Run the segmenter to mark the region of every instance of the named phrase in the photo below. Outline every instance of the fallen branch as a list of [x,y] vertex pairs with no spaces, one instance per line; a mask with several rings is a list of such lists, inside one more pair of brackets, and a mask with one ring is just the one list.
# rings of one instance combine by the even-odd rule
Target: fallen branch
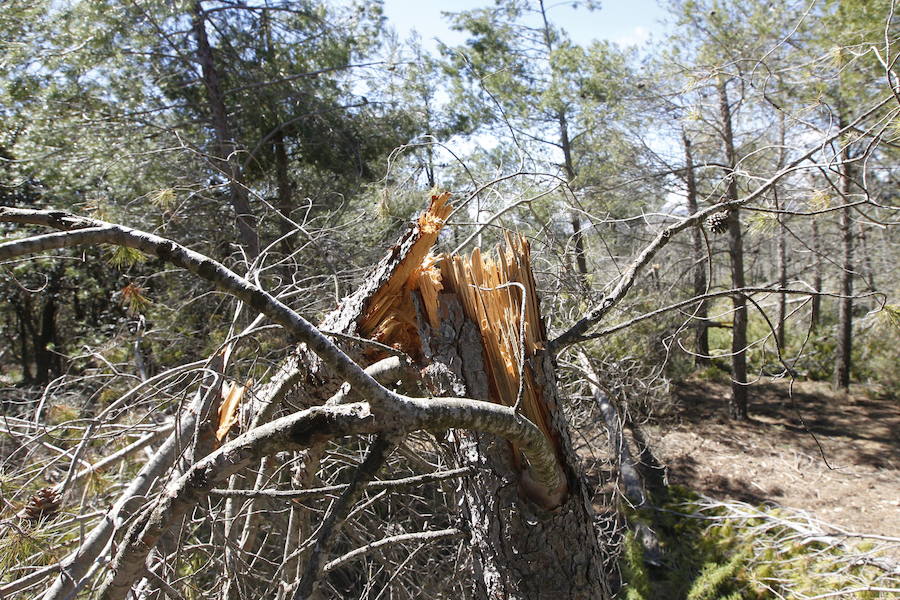
[[[349,484],[336,485],[304,490],[288,490],[266,489],[253,490],[233,489],[212,489],[209,493],[216,496],[250,498],[261,497],[303,501],[322,497],[343,492]],[[414,487],[425,484],[469,475],[475,470],[470,467],[463,467],[455,469],[397,479],[374,481],[369,482],[364,486],[367,491],[393,490],[410,487]]]
[[325,573],[329,572],[341,565],[347,562],[357,559],[370,552],[383,546],[411,541],[428,542],[439,539],[464,536],[464,532],[458,529],[451,528],[442,530],[418,532],[398,535],[384,538],[355,549],[340,557],[328,563],[325,567]]
[[104,587],[101,597],[108,600],[124,598],[136,578],[142,574],[147,556],[171,523],[179,519],[220,481],[248,466],[263,456],[287,450],[300,450],[316,444],[351,435],[388,432],[402,434],[419,430],[442,431],[449,429],[469,429],[497,435],[519,444],[527,456],[537,459],[532,465],[533,471],[541,479],[556,474],[556,462],[547,440],[539,429],[512,408],[491,403],[466,399],[444,398],[417,399],[395,395],[392,401],[379,407],[378,414],[366,403],[316,407],[278,419],[240,436],[198,462],[186,473],[173,483],[151,514],[136,523],[126,536],[113,563],[113,572]]
[[365,490],[366,486],[382,467],[397,444],[398,439],[391,436],[379,435],[372,443],[363,462],[354,472],[353,477],[340,496],[331,506],[311,542],[313,547],[298,586],[293,596],[294,600],[308,600],[313,597],[317,590],[319,580],[324,572],[324,563],[334,544],[336,533],[340,530],[354,505]]

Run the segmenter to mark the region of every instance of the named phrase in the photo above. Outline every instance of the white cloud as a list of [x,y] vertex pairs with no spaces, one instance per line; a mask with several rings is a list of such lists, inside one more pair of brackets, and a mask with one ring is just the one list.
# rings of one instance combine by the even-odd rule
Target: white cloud
[[637,46],[642,44],[648,40],[650,36],[650,31],[646,27],[640,26],[636,26],[627,34],[613,38],[615,43],[621,46]]

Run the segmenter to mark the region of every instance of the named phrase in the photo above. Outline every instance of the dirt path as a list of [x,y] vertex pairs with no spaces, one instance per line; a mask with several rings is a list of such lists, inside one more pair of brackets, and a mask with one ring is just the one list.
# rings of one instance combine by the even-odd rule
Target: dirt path
[[807,382],[796,383],[790,396],[787,382],[770,382],[750,388],[752,421],[738,424],[724,419],[728,385],[692,380],[679,389],[676,415],[650,427],[655,452],[669,468],[669,480],[715,498],[730,498],[756,503],[768,502],[809,511],[824,521],[848,531],[900,537],[900,398],[859,388],[847,396],[831,392],[827,385]]

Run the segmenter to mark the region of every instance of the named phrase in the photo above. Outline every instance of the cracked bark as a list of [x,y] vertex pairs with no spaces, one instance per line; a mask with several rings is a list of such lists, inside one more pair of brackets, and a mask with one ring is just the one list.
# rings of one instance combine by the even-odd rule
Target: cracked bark
[[[563,504],[552,511],[547,511],[528,501],[530,482],[508,442],[496,436],[462,431],[453,432],[455,454],[460,464],[473,467],[476,472],[464,481],[461,508],[468,524],[475,569],[475,597],[481,599],[602,599],[611,597],[607,575],[604,571],[604,555],[593,526],[594,513],[558,406],[552,358],[542,351],[530,364],[550,406],[554,426],[561,437],[569,494]],[[420,323],[424,350],[429,364],[423,372],[429,390],[435,394],[464,394],[477,399],[490,400],[490,395],[481,339],[476,325],[464,315],[460,302],[451,293],[440,296],[441,325],[433,331],[424,318]]]

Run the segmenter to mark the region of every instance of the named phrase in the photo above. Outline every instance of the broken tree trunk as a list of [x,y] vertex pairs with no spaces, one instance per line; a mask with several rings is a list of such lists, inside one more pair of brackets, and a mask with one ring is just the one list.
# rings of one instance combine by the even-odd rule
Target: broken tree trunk
[[[364,365],[383,359],[391,348],[410,356],[432,394],[476,398],[520,408],[521,414],[537,425],[552,442],[562,485],[551,490],[538,485],[520,451],[500,437],[456,432],[453,436],[453,448],[460,463],[476,467],[476,474],[465,481],[460,508],[469,524],[476,575],[476,597],[497,599],[610,598],[609,556],[600,545],[594,525],[594,514],[558,403],[553,358],[546,351],[546,333],[541,319],[526,241],[510,235],[498,260],[483,260],[478,249],[469,257],[434,255],[431,250],[450,211],[449,194],[434,196],[430,205],[353,294],[322,322],[321,330],[375,341],[375,345],[345,339],[342,346]],[[307,396],[334,390],[337,383],[314,355],[300,346],[259,394],[265,400],[254,407],[255,421],[266,420],[285,389],[301,382]]]
[[[463,396],[516,407],[543,431],[552,444],[563,484],[552,490],[538,485],[519,449],[498,437],[455,431],[451,444],[460,463],[476,467],[476,473],[465,481],[461,507],[469,525],[475,569],[475,596],[483,599],[611,598],[607,559],[594,527],[594,514],[558,400],[553,357],[546,350],[546,333],[540,314],[527,241],[517,236],[508,236],[498,258],[485,260],[477,249],[468,257],[430,254],[430,245],[421,244],[381,273],[381,282],[376,293],[352,300],[364,303],[363,318],[357,322],[359,334],[403,350],[416,360],[431,394]],[[435,241],[445,213],[446,194],[433,200],[431,209],[420,218],[419,228]]]

